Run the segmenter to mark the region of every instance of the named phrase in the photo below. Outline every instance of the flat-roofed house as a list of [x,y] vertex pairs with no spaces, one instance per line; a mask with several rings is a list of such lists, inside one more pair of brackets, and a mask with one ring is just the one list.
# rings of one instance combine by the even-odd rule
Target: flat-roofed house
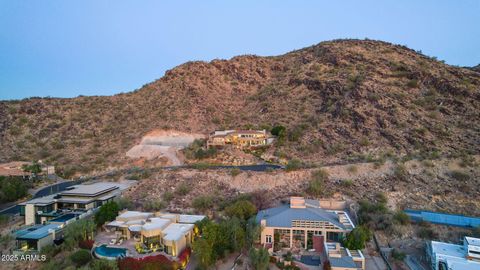
[[346,212],[339,210],[327,210],[320,207],[320,201],[305,199],[302,197],[290,197],[290,204],[285,204],[278,207],[262,210],[257,213],[256,221],[262,226],[261,239],[261,244],[274,251],[284,248],[297,249],[315,249],[319,252],[323,250],[323,242],[337,242],[353,229],[354,225]]
[[227,145],[231,145],[237,148],[245,149],[246,148],[253,148],[267,145],[271,143],[272,141],[266,130],[224,130],[220,131],[215,131],[210,134],[207,143],[207,147],[223,147]]
[[42,224],[48,221],[56,218],[69,212],[83,212],[100,207],[104,203],[111,201],[116,197],[120,195],[123,191],[131,186],[133,182],[125,182],[121,183],[113,182],[101,182],[97,183],[77,185],[70,187],[66,190],[52,195],[33,199],[29,201],[20,204],[20,212],[25,218],[25,225],[38,224]]
[[435,270],[476,270],[480,269],[480,238],[464,237],[463,241],[463,245],[434,241],[427,242],[426,252],[427,256],[430,260],[432,269]]
[[121,237],[128,239],[133,238],[137,239],[147,247],[153,246],[157,246],[166,253],[173,256],[177,256],[187,247],[191,245],[195,231],[195,223],[204,219],[204,215],[188,215],[168,213],[159,213],[132,211],[126,211],[119,214],[115,220],[107,224],[106,227],[113,229],[119,233]]

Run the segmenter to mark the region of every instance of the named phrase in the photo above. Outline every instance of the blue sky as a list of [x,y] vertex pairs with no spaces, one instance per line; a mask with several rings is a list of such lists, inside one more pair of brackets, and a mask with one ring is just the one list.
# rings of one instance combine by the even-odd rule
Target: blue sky
[[131,91],[164,75],[165,71],[190,60],[211,60],[217,58],[227,59],[239,54],[276,55],[336,38],[362,38],[378,39],[405,45],[445,61],[451,65],[470,66],[480,64],[480,1],[475,0],[455,1],[434,0],[412,1],[279,1],[101,1],[40,1],[0,0],[0,99],[16,99],[33,96],[73,97],[80,95],[107,95]]

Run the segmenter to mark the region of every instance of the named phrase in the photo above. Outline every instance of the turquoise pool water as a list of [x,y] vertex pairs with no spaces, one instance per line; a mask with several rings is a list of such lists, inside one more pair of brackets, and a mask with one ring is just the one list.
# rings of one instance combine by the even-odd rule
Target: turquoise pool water
[[94,249],[95,254],[102,257],[108,257],[112,258],[125,257],[126,255],[126,250],[128,249],[123,248],[119,248],[109,247],[106,245],[102,245],[97,247]]

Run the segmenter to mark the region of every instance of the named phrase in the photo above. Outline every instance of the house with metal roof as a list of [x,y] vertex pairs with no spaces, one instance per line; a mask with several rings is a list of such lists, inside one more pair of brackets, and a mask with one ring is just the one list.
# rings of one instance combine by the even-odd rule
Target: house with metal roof
[[319,251],[323,250],[323,243],[328,241],[333,242],[337,242],[355,227],[349,216],[345,211],[339,210],[329,210],[321,208],[319,201],[305,199],[302,197],[290,197],[290,204],[285,204],[277,207],[259,211],[256,217],[256,221],[262,226],[261,243],[263,245],[272,251],[276,251],[284,248],[288,248],[296,250],[306,249],[310,250],[315,248]]
[[115,220],[106,224],[106,228],[115,231],[119,237],[128,240],[133,238],[148,248],[162,251],[172,256],[178,256],[185,248],[190,246],[193,240],[196,222],[203,220],[206,217],[202,215],[189,215],[168,213],[152,212],[126,211],[119,214]]

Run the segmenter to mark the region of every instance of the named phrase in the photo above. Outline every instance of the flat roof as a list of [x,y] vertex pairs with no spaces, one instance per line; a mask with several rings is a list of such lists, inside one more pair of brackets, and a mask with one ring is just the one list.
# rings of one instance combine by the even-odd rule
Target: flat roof
[[465,239],[469,245],[476,246],[480,246],[480,238],[467,237],[466,235]]
[[77,185],[71,186],[74,188],[66,190],[59,193],[62,196],[85,196],[94,197],[107,192],[117,189],[119,189],[119,187],[116,183],[110,182],[98,182],[100,183],[86,184]]
[[38,226],[34,226],[23,229],[16,232],[16,239],[19,240],[27,239],[30,240],[38,240],[43,238],[49,235],[50,234],[49,230],[55,230],[59,229],[61,225],[59,224],[55,224],[51,223],[53,224],[49,224]]
[[158,218],[150,218],[150,221],[142,225],[142,230],[146,230],[146,231],[150,230],[154,230],[158,229],[162,230],[168,226],[172,221],[168,219]]
[[194,228],[194,224],[185,224],[173,223],[169,225],[162,231],[165,235],[163,238],[168,241],[176,241],[180,239],[182,237],[188,232]]
[[431,242],[432,251],[438,255],[441,255],[453,257],[464,257],[466,253],[466,252],[463,247],[463,246],[455,244],[446,243],[442,242],[432,241]]
[[179,223],[188,223],[193,224],[204,219],[205,219],[206,216],[202,215],[185,215],[181,214],[180,216],[179,214]]
[[353,260],[352,257],[347,256],[343,256],[339,258],[335,257],[329,257],[328,260],[329,260],[332,267],[336,267],[349,268],[357,269],[357,266]]

